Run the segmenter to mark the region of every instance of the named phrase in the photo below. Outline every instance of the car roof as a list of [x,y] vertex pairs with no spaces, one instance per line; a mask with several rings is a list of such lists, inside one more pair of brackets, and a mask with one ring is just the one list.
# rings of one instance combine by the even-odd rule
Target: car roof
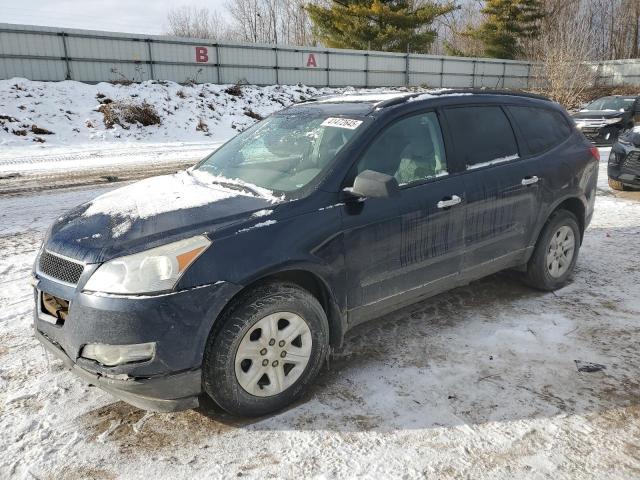
[[470,96],[474,95],[483,97],[494,96],[505,96],[527,98],[551,102],[548,98],[538,95],[528,93],[505,90],[471,89],[433,89],[420,91],[393,91],[350,93],[338,95],[328,95],[305,100],[296,104],[290,108],[309,106],[318,107],[330,113],[341,114],[356,114],[366,115],[374,110],[378,110],[411,102],[426,101],[450,97]]

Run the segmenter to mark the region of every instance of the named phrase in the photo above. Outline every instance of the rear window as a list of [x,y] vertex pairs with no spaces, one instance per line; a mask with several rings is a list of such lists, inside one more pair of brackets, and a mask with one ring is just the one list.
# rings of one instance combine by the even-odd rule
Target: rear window
[[509,106],[508,108],[523,134],[530,153],[537,154],[545,151],[563,142],[571,133],[571,129],[564,117],[558,112],[537,107]]
[[511,124],[501,108],[497,106],[470,106],[470,107],[446,109],[446,115],[457,154],[463,159],[467,168],[475,168],[511,160],[518,158],[518,148]]

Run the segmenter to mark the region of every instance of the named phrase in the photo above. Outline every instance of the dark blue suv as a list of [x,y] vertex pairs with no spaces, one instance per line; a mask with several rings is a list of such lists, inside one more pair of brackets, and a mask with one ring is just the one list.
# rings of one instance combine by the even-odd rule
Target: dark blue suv
[[504,269],[516,269],[531,286],[548,291],[564,286],[572,273],[585,230],[593,214],[599,156],[560,106],[540,97],[488,91],[462,92],[447,91],[429,94],[397,93],[328,97],[297,104],[261,121],[185,172],[148,179],[108,193],[67,213],[51,226],[34,266],[35,333],[39,340],[85,380],[140,408],[165,411],[194,407],[205,394],[234,415],[260,415],[279,409],[295,400],[314,379],[330,349],[339,347],[347,330],[364,321]]

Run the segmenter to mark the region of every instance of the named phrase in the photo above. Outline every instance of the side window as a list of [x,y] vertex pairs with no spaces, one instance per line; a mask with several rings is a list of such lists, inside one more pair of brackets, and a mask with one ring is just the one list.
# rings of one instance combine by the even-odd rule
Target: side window
[[461,157],[467,168],[476,168],[490,164],[518,158],[518,148],[511,124],[501,108],[497,106],[472,106],[461,108],[451,108],[446,110],[446,114],[456,151]]
[[369,147],[359,161],[357,167],[358,173],[368,169],[394,176],[400,185],[403,185],[441,175],[446,174],[447,169],[443,139],[437,115],[433,112],[428,112],[406,118],[395,123],[382,132],[378,137]]
[[521,130],[530,152],[534,154],[540,153],[553,147],[564,141],[571,133],[571,129],[564,117],[556,111],[535,107],[509,106],[509,110]]

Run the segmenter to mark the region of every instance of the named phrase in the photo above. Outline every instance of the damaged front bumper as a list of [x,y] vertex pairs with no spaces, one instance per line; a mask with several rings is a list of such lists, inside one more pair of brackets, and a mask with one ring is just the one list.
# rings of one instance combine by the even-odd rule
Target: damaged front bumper
[[[34,326],[36,338],[69,369],[86,381],[139,408],[163,412],[194,408],[202,391],[201,368],[205,345],[214,322],[224,307],[240,288],[234,284],[223,282],[156,296],[104,296],[83,292],[80,288],[54,281],[49,278],[35,276],[34,281]],[[87,345],[128,346],[153,343],[153,355],[138,361],[107,366],[83,355],[83,350]],[[56,315],[52,305],[61,307],[61,311]]]
[[[56,344],[36,329],[35,336],[48,351],[63,362],[64,366],[86,382],[101,388],[115,397],[141,409],[159,412],[170,412],[199,407],[198,398],[201,392],[201,369],[170,375],[147,378],[136,378],[125,375],[110,377],[86,370],[73,361],[60,346]],[[180,397],[175,398],[179,392]]]

